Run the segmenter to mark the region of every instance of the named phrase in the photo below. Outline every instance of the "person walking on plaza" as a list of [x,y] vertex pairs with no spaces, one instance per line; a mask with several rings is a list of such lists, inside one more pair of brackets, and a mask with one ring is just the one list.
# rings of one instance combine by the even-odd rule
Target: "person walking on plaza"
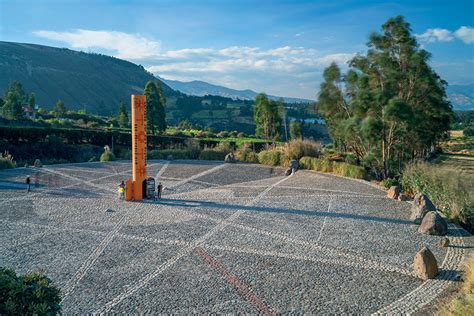
[[29,174],[26,179],[27,192],[30,192],[30,186],[31,182]]
[[125,185],[124,181],[121,181],[121,184],[119,186],[119,198],[120,200],[124,200],[125,198]]
[[161,195],[163,187],[160,181],[157,187],[157,195],[158,199],[161,199]]

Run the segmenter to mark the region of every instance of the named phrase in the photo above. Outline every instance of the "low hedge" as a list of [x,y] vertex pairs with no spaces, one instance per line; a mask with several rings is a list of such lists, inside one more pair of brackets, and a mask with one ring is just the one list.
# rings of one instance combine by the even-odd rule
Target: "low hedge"
[[299,161],[300,167],[304,169],[312,170],[320,172],[332,173],[338,175],[359,179],[363,179],[367,176],[364,168],[359,166],[354,165],[343,162],[337,162],[311,157],[302,157]]

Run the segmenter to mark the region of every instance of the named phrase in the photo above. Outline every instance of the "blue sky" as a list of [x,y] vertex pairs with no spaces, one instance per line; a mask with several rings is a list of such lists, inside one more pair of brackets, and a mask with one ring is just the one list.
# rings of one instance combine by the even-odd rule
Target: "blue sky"
[[332,61],[343,64],[356,53],[366,51],[367,36],[373,31],[379,31],[382,23],[392,16],[403,15],[411,25],[420,42],[433,56],[431,63],[438,73],[451,84],[474,84],[474,1],[314,1],[224,1],[170,1],[120,0],[82,1],[54,0],[19,1],[0,0],[0,40],[41,44],[109,54],[141,64],[154,73],[167,79],[188,80],[202,80],[239,89],[251,89],[277,95],[315,99],[319,86],[323,69]]

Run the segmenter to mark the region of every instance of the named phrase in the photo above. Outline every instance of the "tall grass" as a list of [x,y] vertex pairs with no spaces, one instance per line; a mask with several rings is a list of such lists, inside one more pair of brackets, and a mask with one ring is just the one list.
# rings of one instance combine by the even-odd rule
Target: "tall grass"
[[474,308],[474,255],[470,255],[472,256],[467,260],[465,264],[464,283],[459,293],[455,296],[453,300],[449,302],[444,306],[441,309],[437,314],[442,316],[459,315],[472,315]]
[[366,176],[365,169],[362,167],[346,163],[330,161],[328,160],[311,157],[302,157],[299,162],[301,168],[321,172],[331,173],[343,176],[359,179],[364,179]]
[[8,169],[13,168],[17,165],[16,164],[10,160],[2,157],[0,157],[0,170],[4,169]]
[[312,157],[319,157],[321,153],[322,149],[321,143],[309,140],[305,140],[295,139],[287,143],[283,146],[284,158],[288,160],[294,159],[298,160],[305,156]]
[[243,162],[256,163],[260,162],[258,160],[258,154],[253,151],[249,143],[244,143],[235,153],[237,160]]
[[268,150],[264,150],[259,153],[258,154],[258,162],[261,164],[269,165],[271,166],[275,166],[284,165],[284,152],[278,149],[270,149]]
[[262,151],[258,155],[258,159],[259,163],[269,165],[276,166],[280,165],[286,167],[289,165],[289,161],[294,159],[298,160],[305,156],[313,157],[317,157],[321,154],[322,146],[320,143],[308,140],[296,139],[286,143],[282,146],[271,146]]
[[5,169],[15,168],[16,166],[16,164],[11,154],[10,155],[8,151],[4,151],[6,152],[0,155],[0,170]]
[[434,166],[424,162],[414,162],[407,165],[403,173],[401,180],[402,187],[408,194],[423,193],[430,198],[437,208],[441,210],[446,216],[455,221],[465,222],[474,215],[471,202],[469,200],[469,192],[463,177],[457,170],[446,167]]

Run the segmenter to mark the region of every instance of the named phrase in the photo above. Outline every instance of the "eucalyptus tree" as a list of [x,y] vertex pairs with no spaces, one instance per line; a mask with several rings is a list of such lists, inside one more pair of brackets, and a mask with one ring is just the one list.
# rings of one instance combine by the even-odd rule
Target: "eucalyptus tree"
[[332,137],[336,144],[353,151],[362,162],[366,156],[374,157],[384,176],[389,176],[394,164],[416,157],[421,157],[444,136],[448,129],[453,112],[450,104],[447,100],[445,90],[446,82],[442,80],[428,64],[430,55],[426,50],[420,48],[415,38],[411,33],[410,25],[400,16],[390,19],[382,25],[382,33],[372,33],[369,38],[367,55],[356,55],[349,63],[349,69],[346,74],[342,75],[339,67],[334,63],[326,68],[318,99],[319,110],[326,120]]
[[123,128],[127,127],[129,124],[129,120],[128,113],[127,113],[125,105],[123,101],[121,101],[119,105],[118,114],[118,115],[117,119],[120,127]]
[[279,107],[278,103],[271,100],[263,93],[261,93],[256,96],[255,102],[254,113],[254,119],[256,126],[256,135],[263,137],[267,139],[274,139],[279,137],[280,133],[281,121]]
[[162,91],[160,83],[157,81],[148,81],[146,85],[144,90],[144,94],[146,97],[147,124],[148,130],[155,136],[155,128],[160,132],[166,131],[166,120],[165,107],[166,101]]

